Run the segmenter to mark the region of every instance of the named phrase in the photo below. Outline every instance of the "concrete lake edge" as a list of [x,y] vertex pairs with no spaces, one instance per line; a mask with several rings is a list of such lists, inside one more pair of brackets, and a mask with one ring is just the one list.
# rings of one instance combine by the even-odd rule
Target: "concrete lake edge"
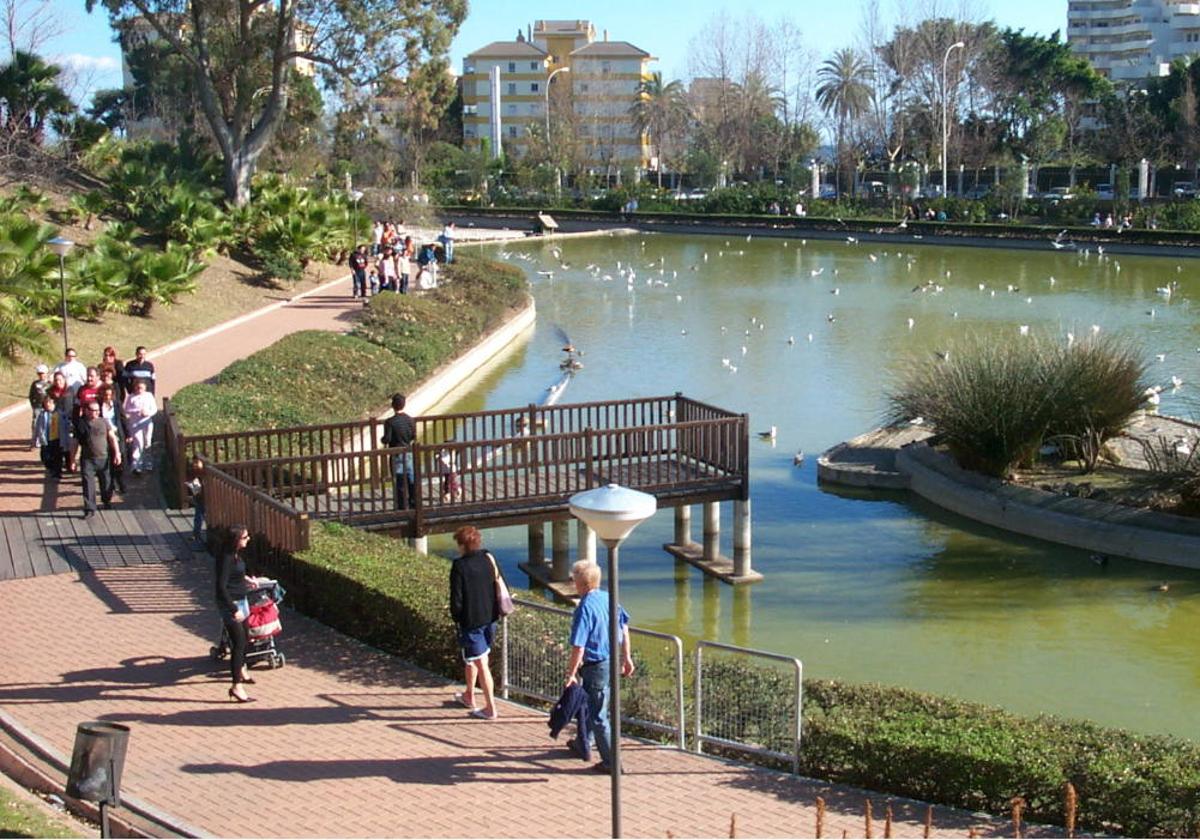
[[1088,499],[1064,496],[1033,487],[1011,484],[962,469],[948,456],[920,439],[892,449],[890,466],[886,457],[874,464],[848,463],[841,459],[857,442],[879,434],[879,429],[829,448],[818,460],[818,477],[821,482],[869,489],[906,490],[950,512],[1005,531],[1079,549],[1175,567],[1200,569],[1200,520]]

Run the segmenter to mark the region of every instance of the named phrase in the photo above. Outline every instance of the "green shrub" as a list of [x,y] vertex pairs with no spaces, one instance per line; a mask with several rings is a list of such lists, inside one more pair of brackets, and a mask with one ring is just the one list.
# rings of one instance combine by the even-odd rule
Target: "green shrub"
[[350,636],[452,678],[462,674],[454,627],[448,611],[449,561],[442,557],[421,555],[393,539],[364,532],[334,523],[324,523],[313,526],[310,549],[284,560],[262,552],[259,559],[271,575],[279,575],[288,591],[289,601],[304,613]]
[[[919,417],[932,426],[962,467],[1001,477],[1017,466],[1028,466],[1047,437],[1058,436],[1079,441],[1081,454],[1097,454],[1104,441],[1121,430],[1134,411],[1144,402],[1141,380],[1144,369],[1133,348],[1117,339],[1094,339],[1066,345],[1036,336],[1026,336],[1010,341],[972,337],[950,348],[947,360],[910,363],[898,376],[899,383],[889,396],[891,422],[902,422]],[[1094,467],[1094,457],[1086,460]]]
[[1144,405],[1146,400],[1144,378],[1146,365],[1131,344],[1105,336],[1075,344],[1069,349],[1061,349],[1053,356],[1054,368],[1052,374],[1061,389],[1052,404],[1054,410],[1047,426],[1047,438],[1056,438],[1066,453],[1080,459],[1089,471],[1095,467],[1104,442],[1122,432],[1134,413]]
[[213,381],[189,385],[179,391],[172,401],[183,429],[190,434],[329,423],[358,419],[384,406],[393,392],[407,390],[497,325],[506,313],[527,300],[526,281],[519,269],[465,254],[441,271],[445,281],[434,293],[419,295],[382,294],[372,298],[361,323],[349,336],[320,330],[295,333],[227,367]]
[[801,755],[802,772],[826,779],[860,785],[968,809],[1004,813],[1012,796],[1022,796],[1028,804],[1027,819],[1063,824],[1063,788],[1068,780],[1075,786],[1079,799],[1078,824],[1089,829],[1132,836],[1192,836],[1200,815],[1200,747],[1180,739],[1142,735],[1049,716],[1023,717],[982,705],[895,688],[822,681],[805,682],[805,716]]
[[285,250],[277,250],[261,247],[258,251],[263,272],[269,277],[291,283],[297,283],[303,276],[303,266],[292,254]]
[[306,331],[290,334],[271,346],[225,368],[213,381],[187,385],[171,401],[184,429],[191,435],[256,428],[274,428],[327,423],[356,419],[385,404],[391,393],[415,381],[412,368],[392,352],[356,337],[323,331]]

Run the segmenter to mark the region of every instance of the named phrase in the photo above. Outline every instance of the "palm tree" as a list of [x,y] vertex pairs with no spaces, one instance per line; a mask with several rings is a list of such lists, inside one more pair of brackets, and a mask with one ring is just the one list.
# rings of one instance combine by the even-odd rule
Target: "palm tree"
[[821,83],[815,92],[818,103],[827,115],[834,115],[836,119],[836,141],[839,176],[838,186],[840,195],[840,168],[844,163],[844,143],[847,124],[867,112],[871,104],[872,92],[869,83],[873,76],[870,66],[852,48],[844,48],[838,51],[817,70],[817,76]]
[[665,145],[678,130],[685,124],[688,113],[682,83],[677,80],[664,84],[662,72],[656,72],[640,82],[637,89],[637,100],[630,110],[636,128],[640,134],[648,136],[654,144],[659,162],[658,171],[658,187],[662,188],[662,174]]
[[37,146],[43,141],[46,122],[49,117],[69,114],[75,109],[71,100],[57,83],[62,70],[56,65],[46,63],[36,54],[17,50],[12,59],[0,72],[0,99],[4,107],[4,129],[11,135],[22,134]]

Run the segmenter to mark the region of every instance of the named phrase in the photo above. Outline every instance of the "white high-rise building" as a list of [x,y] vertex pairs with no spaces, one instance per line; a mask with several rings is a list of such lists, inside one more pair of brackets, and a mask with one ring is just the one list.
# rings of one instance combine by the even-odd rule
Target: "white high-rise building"
[[1098,72],[1114,81],[1132,81],[1166,74],[1173,60],[1200,54],[1200,0],[1069,0],[1067,39],[1073,53],[1088,59]]

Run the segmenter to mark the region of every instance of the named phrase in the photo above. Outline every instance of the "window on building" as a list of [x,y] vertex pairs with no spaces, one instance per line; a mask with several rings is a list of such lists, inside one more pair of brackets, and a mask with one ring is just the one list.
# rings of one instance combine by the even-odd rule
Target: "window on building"
[[601,73],[609,73],[611,70],[611,62],[607,60],[601,61]]
[[589,90],[589,83],[581,83],[580,86],[580,91],[583,93],[587,93]]
[[516,126],[508,126],[508,134],[510,138],[516,138],[518,133]]
[[464,74],[473,74],[475,71],[475,66],[472,64],[468,64],[464,66]]
[[530,86],[531,92],[535,93],[539,92],[540,88],[539,83],[533,82]]
[[517,106],[514,104],[508,104],[506,107],[506,112],[510,115],[515,115],[517,112]]
[[476,115],[478,107],[476,104],[468,104],[463,106],[462,112],[464,116]]
[[539,65],[538,62],[532,62],[531,60],[530,65],[530,70],[534,70],[535,71],[539,69]]
[[517,91],[517,87],[515,83],[507,83],[507,91],[508,95],[516,95]]
[[516,62],[508,62],[508,72],[512,73],[516,71]]

